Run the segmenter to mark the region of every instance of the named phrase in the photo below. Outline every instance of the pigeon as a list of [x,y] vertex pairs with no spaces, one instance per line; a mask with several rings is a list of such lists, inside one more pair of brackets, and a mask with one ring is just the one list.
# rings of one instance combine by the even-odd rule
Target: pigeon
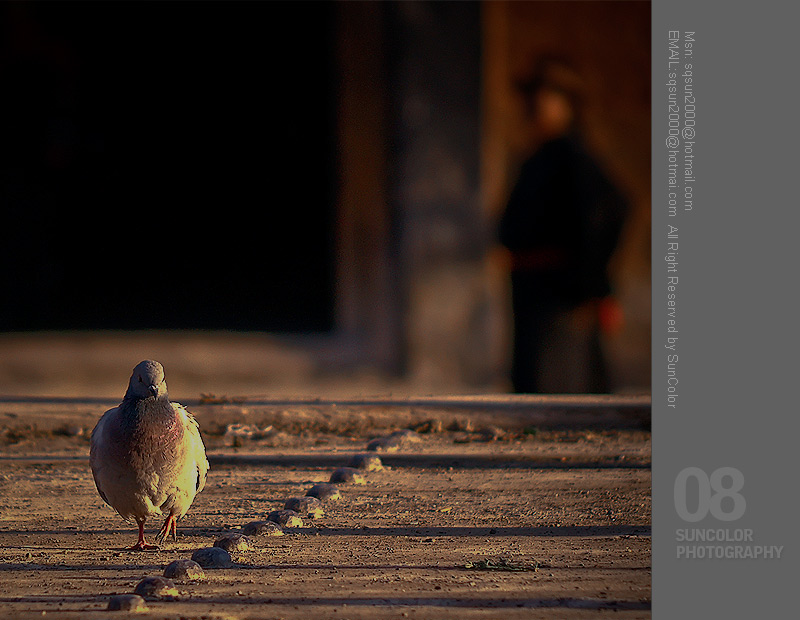
[[169,401],[163,366],[158,361],[144,360],[134,368],[126,393],[120,405],[105,412],[91,435],[90,464],[97,489],[102,499],[128,521],[133,520],[138,524],[139,538],[130,550],[142,550],[159,548],[145,541],[144,525],[148,516],[167,515],[156,537],[156,543],[162,543],[171,533],[173,541],[177,540],[177,521],[185,515],[197,494],[205,485],[209,466],[196,419],[181,405]]

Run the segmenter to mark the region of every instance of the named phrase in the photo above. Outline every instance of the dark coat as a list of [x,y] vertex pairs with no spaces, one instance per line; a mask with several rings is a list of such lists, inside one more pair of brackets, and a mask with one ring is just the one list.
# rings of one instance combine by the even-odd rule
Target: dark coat
[[617,244],[628,209],[628,203],[575,136],[565,136],[546,142],[524,163],[499,226],[499,241],[511,251],[515,286],[524,283],[537,289],[537,293],[554,301],[577,304],[589,299],[607,296],[611,290],[607,272],[608,262]]

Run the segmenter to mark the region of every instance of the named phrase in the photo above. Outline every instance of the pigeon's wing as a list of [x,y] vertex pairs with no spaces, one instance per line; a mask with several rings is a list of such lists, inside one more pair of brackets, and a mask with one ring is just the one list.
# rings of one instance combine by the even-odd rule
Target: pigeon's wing
[[[121,480],[115,459],[115,444],[110,434],[109,429],[118,423],[120,411],[118,406],[105,412],[98,422],[91,434],[90,447],[90,465],[97,490],[103,500],[121,514],[121,506],[115,501],[117,488]],[[122,514],[124,518],[129,518],[129,514]]]
[[200,492],[205,486],[209,465],[206,455],[205,448],[201,436],[198,423],[194,417],[184,406],[177,403],[172,403],[176,412],[180,416],[181,422],[184,428],[184,439],[187,457],[192,462],[193,482],[192,496]]

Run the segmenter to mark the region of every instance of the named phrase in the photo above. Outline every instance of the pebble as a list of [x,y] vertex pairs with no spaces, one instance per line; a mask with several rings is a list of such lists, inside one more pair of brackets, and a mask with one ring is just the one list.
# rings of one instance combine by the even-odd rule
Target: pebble
[[224,549],[217,547],[201,548],[194,552],[191,559],[196,562],[201,566],[205,568],[229,568],[233,566],[230,554]]
[[368,472],[373,471],[379,471],[383,469],[383,465],[379,456],[372,454],[356,454],[349,460],[348,467],[360,469],[364,470]]
[[483,441],[488,442],[496,441],[503,438],[505,434],[504,430],[496,426],[491,426],[483,428],[479,431],[480,436]]
[[234,424],[230,424],[226,427],[225,436],[228,437],[236,437],[250,439],[261,439],[271,434],[273,428],[272,424],[260,429],[257,425]]
[[132,611],[136,612],[141,611],[147,611],[147,606],[143,597],[135,594],[113,595],[109,600],[107,608],[108,611]]
[[268,520],[266,521],[254,521],[247,524],[242,528],[242,533],[247,536],[280,536],[284,535],[284,531],[279,524]]
[[301,517],[293,510],[278,510],[270,513],[267,518],[270,521],[277,523],[283,527],[292,528],[299,528],[304,526]]
[[415,427],[415,431],[419,433],[441,433],[444,429],[442,421],[438,419],[434,418],[427,421]]
[[308,496],[315,497],[324,502],[330,500],[336,500],[341,499],[341,494],[339,490],[335,485],[328,483],[319,483],[312,486],[306,494]]
[[290,498],[285,502],[284,509],[294,511],[299,514],[304,514],[314,519],[321,518],[324,514],[324,510],[321,501],[317,497],[307,496],[302,497],[294,497]]
[[134,594],[139,596],[147,600],[155,600],[174,597],[178,596],[178,591],[173,581],[164,577],[146,577],[137,584],[134,590]]
[[399,438],[403,441],[410,442],[418,442],[422,440],[418,433],[410,429],[402,429],[390,433],[389,437],[394,437]]
[[205,574],[201,566],[195,561],[187,559],[176,560],[166,566],[163,576],[170,579],[182,581],[196,581],[205,579]]
[[393,432],[387,436],[375,439],[368,443],[367,448],[368,451],[379,451],[392,452],[397,450],[401,447],[410,443],[415,443],[421,441],[420,435],[414,431],[409,429],[404,429]]
[[384,437],[371,440],[366,447],[367,451],[380,452],[394,452],[398,450],[402,444],[402,439],[395,437]]
[[467,418],[468,419],[455,420],[448,426],[448,430],[453,431],[460,431],[470,433],[475,431],[474,426],[471,419]]
[[475,440],[475,436],[471,433],[463,432],[457,432],[453,438],[453,442],[457,444],[462,444],[471,443]]
[[214,542],[214,546],[229,552],[240,552],[253,550],[254,546],[251,539],[246,535],[235,533],[230,533],[222,536]]
[[361,485],[366,484],[366,481],[362,473],[357,469],[349,467],[341,467],[333,471],[330,480],[331,483],[342,483],[349,484],[349,483]]

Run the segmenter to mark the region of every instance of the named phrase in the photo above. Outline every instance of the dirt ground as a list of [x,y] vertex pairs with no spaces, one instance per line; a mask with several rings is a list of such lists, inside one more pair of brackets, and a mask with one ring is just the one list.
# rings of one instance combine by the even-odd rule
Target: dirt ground
[[[151,552],[125,551],[136,539],[135,529],[101,501],[94,487],[87,460],[89,431],[105,407],[99,404],[0,404],[0,618],[98,619],[125,616],[125,612],[105,611],[111,595],[131,593],[142,577],[161,575],[167,564],[213,544],[216,538],[282,507],[286,498],[303,495],[313,483],[325,481],[371,440],[402,427],[415,427],[420,433],[394,452],[378,452],[386,469],[365,474],[366,485],[341,484],[342,499],[325,502],[325,515],[279,537],[256,537],[254,550],[233,554],[234,568],[207,569],[204,581],[178,583],[178,597],[150,602],[140,618],[264,619],[501,618],[649,618],[651,594],[650,477],[650,436],[648,430],[567,428],[553,429],[471,413],[436,416],[430,412],[349,411],[332,413],[310,407],[277,411],[258,411],[241,407],[199,407],[197,412],[212,465],[208,483],[179,527],[179,539]],[[147,523],[150,537],[161,523]]]

